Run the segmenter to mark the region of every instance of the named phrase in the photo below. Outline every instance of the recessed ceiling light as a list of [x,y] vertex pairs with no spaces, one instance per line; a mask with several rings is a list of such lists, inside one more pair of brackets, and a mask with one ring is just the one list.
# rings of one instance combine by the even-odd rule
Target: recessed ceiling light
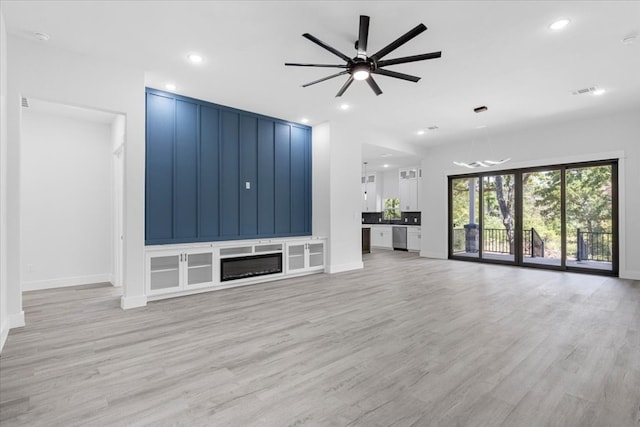
[[570,20],[565,18],[564,18],[557,20],[549,25],[549,29],[553,30],[554,31],[560,30],[566,27],[570,22]]
[[302,122],[300,123],[306,124],[310,121],[306,118],[302,118],[300,121]]
[[172,83],[167,83],[165,86],[166,89],[172,91],[176,90],[176,85]]
[[424,135],[425,133],[425,131],[423,130],[418,130],[417,133],[417,135]]
[[34,37],[38,40],[43,41],[47,41],[51,38],[50,37],[48,34],[40,32],[36,32],[35,34],[34,32]]
[[341,104],[339,108],[343,110],[348,110],[350,108],[349,104],[344,103],[342,104]]
[[607,91],[605,89],[599,88],[592,91],[592,93],[593,95],[598,96],[603,94]]
[[189,61],[195,64],[198,64],[203,62],[203,58],[200,54],[194,53],[192,53],[188,55],[188,57]]
[[390,166],[388,164],[384,164],[383,166],[384,168],[388,168]]

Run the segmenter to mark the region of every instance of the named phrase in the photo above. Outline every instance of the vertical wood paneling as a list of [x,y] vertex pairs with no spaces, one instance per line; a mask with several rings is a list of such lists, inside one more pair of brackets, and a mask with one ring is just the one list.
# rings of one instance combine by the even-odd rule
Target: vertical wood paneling
[[289,234],[291,227],[290,221],[291,217],[290,182],[290,126],[276,122],[275,127],[275,195],[274,199],[275,205],[275,233]]
[[216,239],[219,234],[219,116],[220,114],[218,109],[205,106],[201,106],[200,127],[201,131],[200,136],[199,181],[199,238]]
[[258,122],[258,141],[257,145],[258,157],[257,167],[258,213],[258,234],[263,235],[271,235],[275,233],[275,169],[274,122],[269,120],[260,119]]
[[[244,236],[255,236],[258,232],[257,180],[257,144],[258,140],[257,127],[257,118],[252,116],[240,115],[240,121],[239,148],[240,174],[241,178],[239,187],[240,209],[240,234]],[[250,188],[247,189],[247,183]]]
[[221,131],[220,178],[220,236],[236,237],[240,235],[239,228],[239,114],[231,111],[222,111]]
[[291,214],[290,219],[290,233],[302,233],[305,231],[306,195],[306,186],[307,182],[306,175],[306,166],[305,162],[306,156],[306,137],[304,129],[294,126],[291,127],[290,150],[290,210]]
[[147,89],[147,140],[146,163],[146,243],[153,244],[297,235],[308,235],[311,231],[311,145],[310,128],[291,124],[274,119],[152,89]]
[[197,238],[197,165],[198,131],[197,127],[198,117],[198,109],[196,104],[177,100],[176,105],[175,183],[174,200],[174,238],[178,239]]
[[175,131],[175,100],[154,94],[147,94],[146,147],[146,176],[145,209],[146,213],[145,232],[145,237],[148,243],[158,240],[168,240],[173,238],[173,142]]

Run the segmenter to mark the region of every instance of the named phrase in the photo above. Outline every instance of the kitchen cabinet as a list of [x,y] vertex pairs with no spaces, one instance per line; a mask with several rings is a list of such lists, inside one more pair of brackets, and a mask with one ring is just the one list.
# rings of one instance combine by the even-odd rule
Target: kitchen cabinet
[[[367,174],[366,176],[362,176],[361,179],[362,208],[362,212],[380,212],[381,210],[380,196],[378,193],[377,178],[376,174]],[[367,196],[365,200],[365,196],[364,198],[365,191]]]
[[374,247],[381,248],[392,249],[392,226],[388,225],[371,225],[371,246]]
[[175,292],[214,285],[214,274],[213,251],[211,247],[203,248],[177,249],[170,250],[148,251],[146,255],[146,287],[147,295],[154,295]]
[[315,240],[296,242],[291,242],[287,244],[287,274],[324,270],[325,257],[324,252],[325,244],[324,240]]
[[418,211],[418,178],[419,172],[418,168],[409,168],[407,169],[399,169],[399,180],[398,187],[399,191],[400,207],[402,211]]
[[410,251],[421,251],[421,227],[409,226],[407,228],[407,249]]

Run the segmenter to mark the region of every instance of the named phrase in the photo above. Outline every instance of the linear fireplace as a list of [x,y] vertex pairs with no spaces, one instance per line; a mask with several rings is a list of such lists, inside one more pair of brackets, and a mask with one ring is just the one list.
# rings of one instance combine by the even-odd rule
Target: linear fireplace
[[282,262],[282,253],[274,253],[272,254],[267,254],[227,258],[221,259],[221,282],[265,275],[283,273]]

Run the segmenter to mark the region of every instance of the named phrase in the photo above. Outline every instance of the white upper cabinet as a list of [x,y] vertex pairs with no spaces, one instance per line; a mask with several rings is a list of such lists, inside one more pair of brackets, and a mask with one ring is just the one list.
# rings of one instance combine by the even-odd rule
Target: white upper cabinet
[[415,167],[405,168],[399,169],[399,195],[401,210],[404,211],[419,211],[418,200],[418,184],[420,173],[419,168]]

